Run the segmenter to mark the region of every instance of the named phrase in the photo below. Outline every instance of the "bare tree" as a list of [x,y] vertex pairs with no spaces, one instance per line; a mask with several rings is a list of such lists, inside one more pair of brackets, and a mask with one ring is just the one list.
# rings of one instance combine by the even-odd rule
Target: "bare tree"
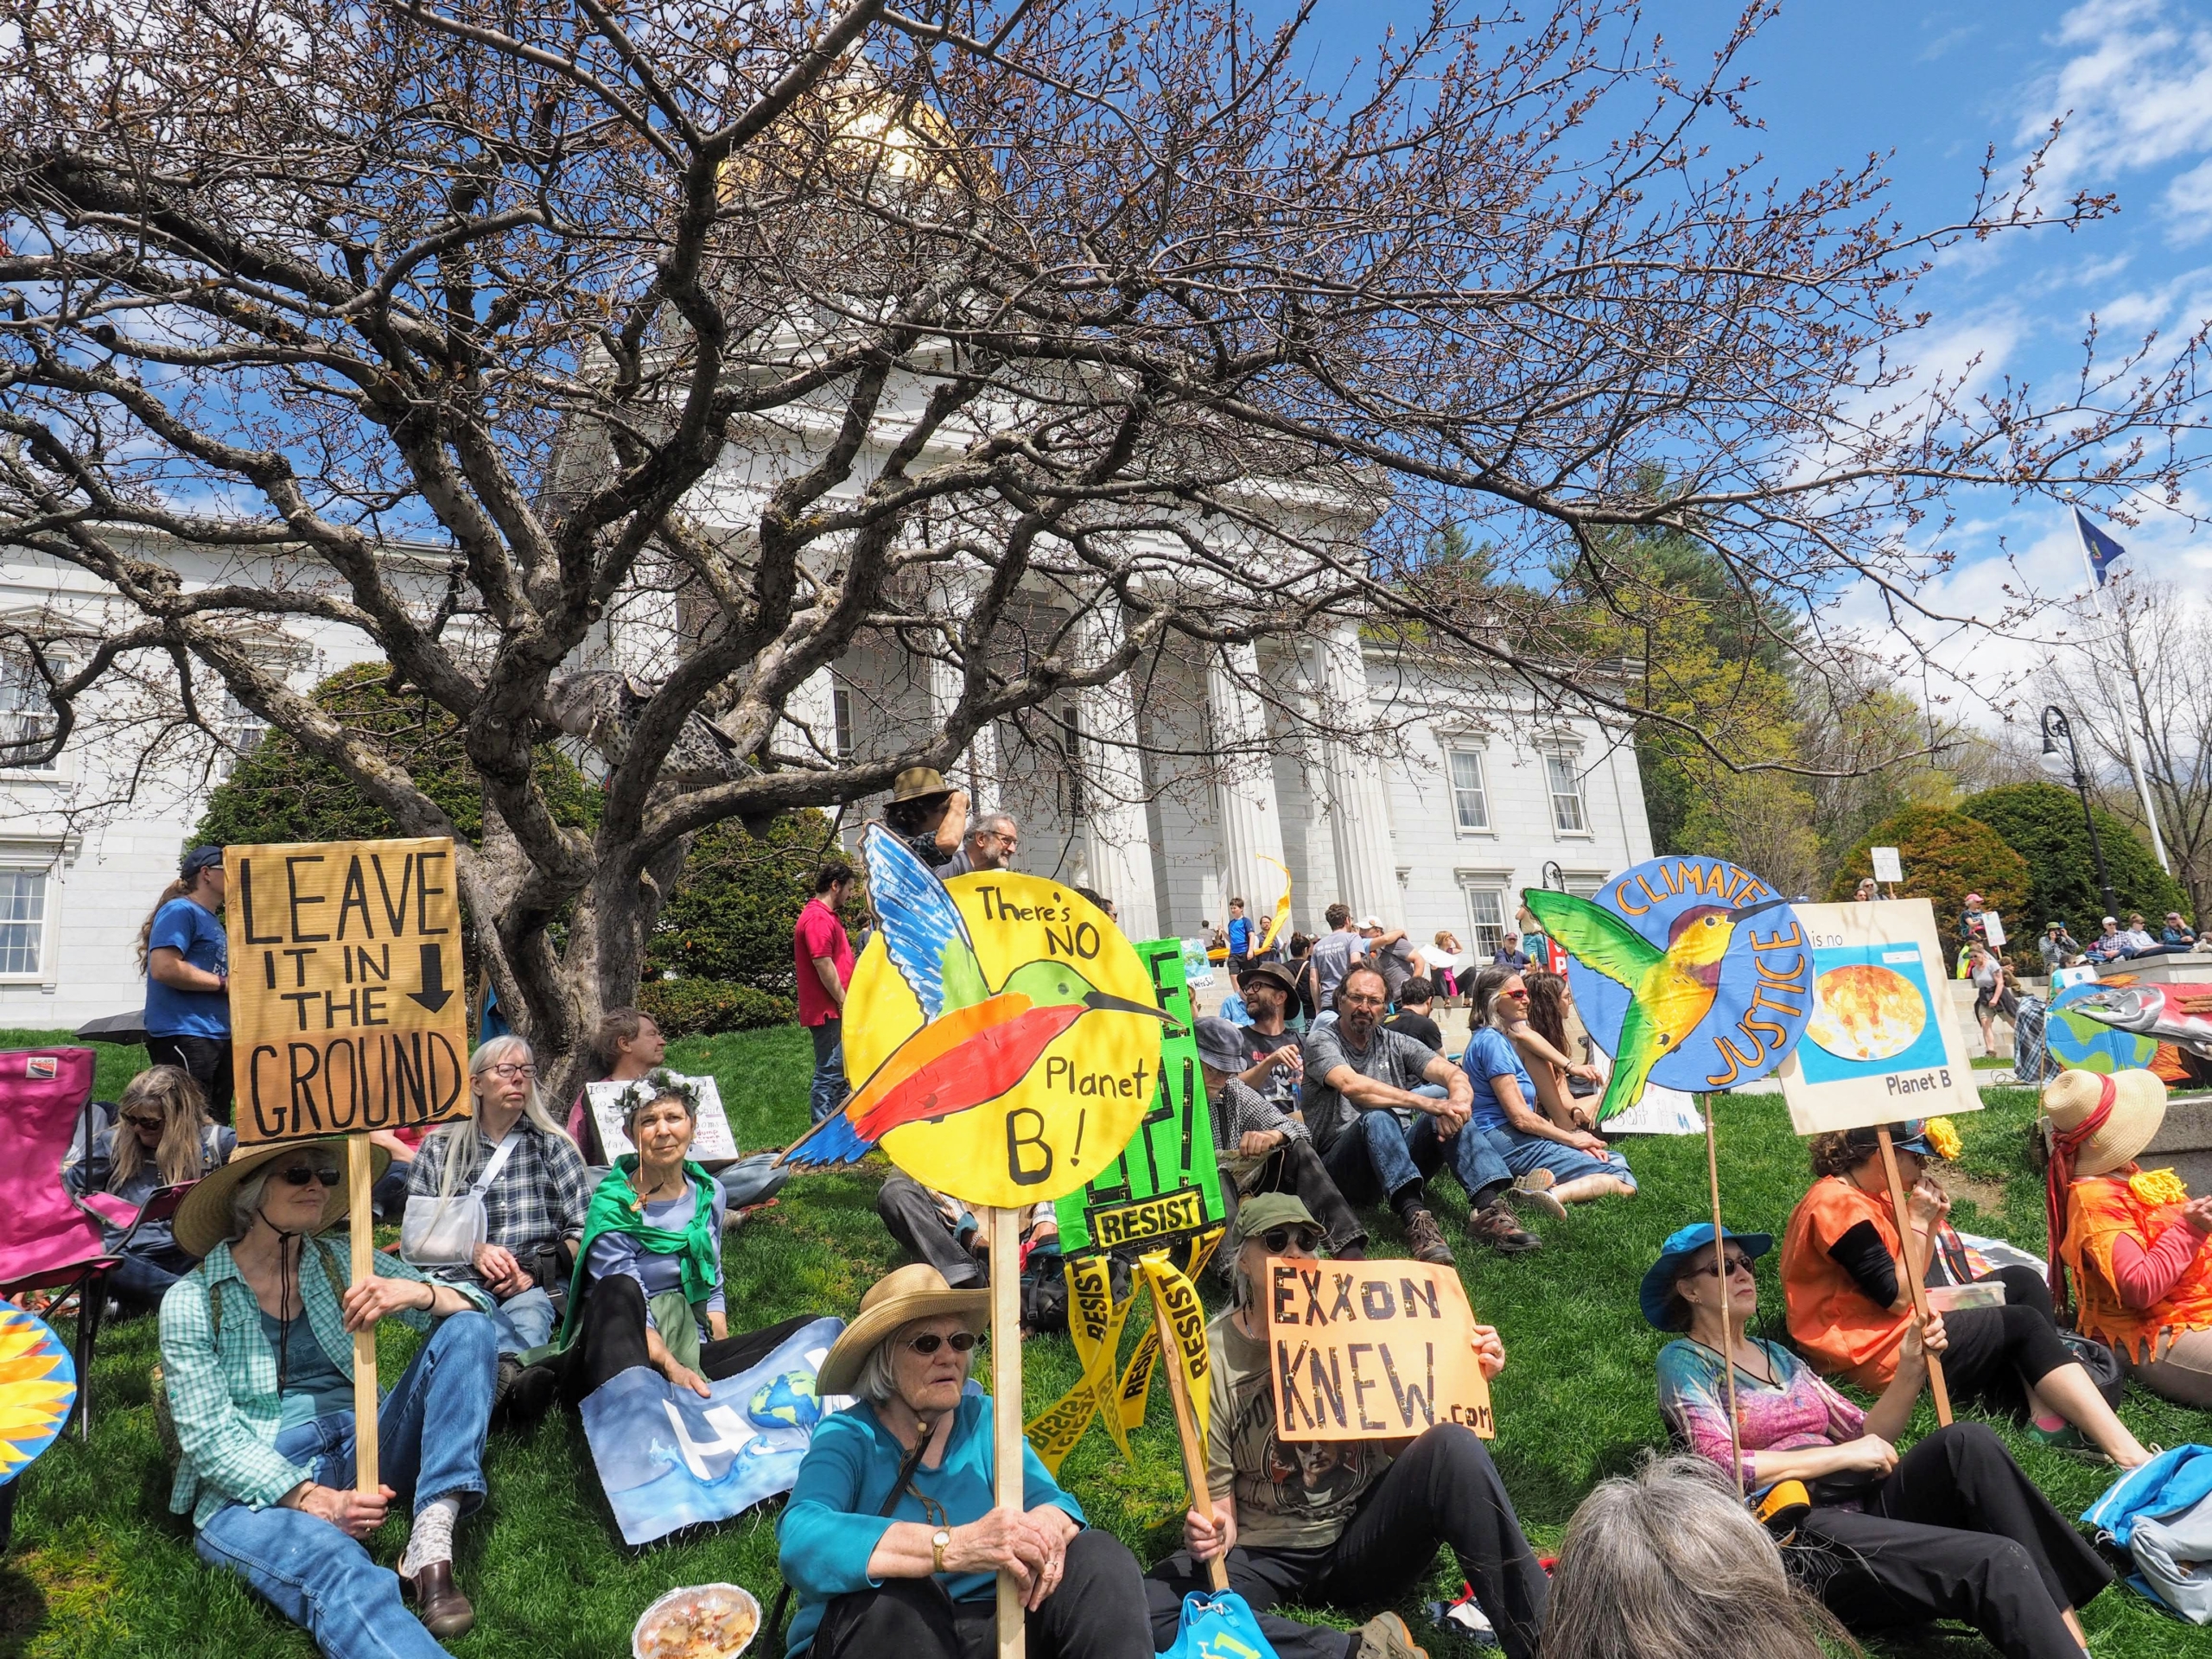
[[[555,1061],[602,1007],[633,994],[642,944],[690,836],[719,820],[862,799],[908,762],[949,765],[990,721],[1028,721],[1165,658],[1389,631],[1555,704],[1686,725],[1543,637],[1557,571],[1630,619],[1650,592],[1608,556],[1611,531],[1671,527],[1711,547],[1737,583],[1816,618],[1843,582],[1872,582],[1911,608],[1961,489],[2177,499],[2202,342],[2100,356],[2051,397],[1910,374],[1911,283],[1950,242],[2097,218],[2104,199],[2038,200],[2039,155],[1949,225],[1897,232],[1872,162],[1792,190],[1704,161],[1703,125],[1742,119],[1735,59],[1764,10],[1755,5],[1698,73],[1665,61],[1630,9],[1568,0],[1532,20],[1438,10],[1335,92],[1306,84],[1303,10],[1271,34],[1217,0],[1186,3],[628,0],[53,0],[16,12],[0,55],[0,545],[89,575],[111,599],[112,620],[73,657],[17,623],[58,715],[53,745],[110,675],[170,673],[188,724],[217,687],[350,777],[411,833],[451,827],[402,763],[314,707],[251,644],[272,620],[354,630],[461,725],[485,793],[485,833],[459,860],[462,891],[505,1005]],[[893,655],[945,691],[936,728],[856,756],[785,717],[810,676],[861,648]],[[606,768],[597,830],[563,829],[532,785],[530,747],[556,730],[584,735]],[[1510,554],[1489,576],[1526,575],[1513,615],[1427,545],[1445,522]],[[593,665],[640,594],[677,620],[643,675]],[[1279,721],[1358,737],[1373,718],[1260,678]],[[1084,747],[1141,773],[1142,722],[1091,721]]]

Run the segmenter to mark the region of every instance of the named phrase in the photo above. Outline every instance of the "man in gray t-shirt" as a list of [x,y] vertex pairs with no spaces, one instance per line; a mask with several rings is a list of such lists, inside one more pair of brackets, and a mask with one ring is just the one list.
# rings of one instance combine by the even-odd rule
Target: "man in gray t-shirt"
[[[1473,1091],[1465,1071],[1415,1039],[1382,1027],[1388,988],[1380,970],[1362,963],[1347,973],[1338,995],[1335,1022],[1312,1029],[1305,1037],[1301,1111],[1331,1179],[1354,1205],[1387,1199],[1405,1224],[1408,1247],[1417,1260],[1446,1265],[1453,1259],[1425,1198],[1425,1177],[1447,1161],[1470,1198],[1470,1238],[1510,1255],[1541,1248],[1541,1241],[1520,1229],[1504,1201],[1516,1185],[1511,1173],[1487,1136],[1470,1128]],[[1443,1098],[1416,1092],[1425,1083],[1443,1087]]]

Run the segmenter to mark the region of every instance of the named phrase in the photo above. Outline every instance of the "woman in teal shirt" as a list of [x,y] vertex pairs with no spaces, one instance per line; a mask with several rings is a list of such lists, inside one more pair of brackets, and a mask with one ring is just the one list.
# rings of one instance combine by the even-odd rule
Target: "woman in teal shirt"
[[952,1291],[935,1268],[916,1263],[879,1281],[818,1370],[817,1392],[862,1396],[817,1427],[779,1524],[780,1573],[799,1599],[785,1651],[817,1659],[984,1659],[995,1650],[995,1575],[1009,1571],[1024,1595],[1031,1651],[1039,1659],[1150,1659],[1154,1653],[1141,1570],[1128,1550],[1109,1534],[1086,1529],[1079,1504],[1059,1488],[1025,1441],[1023,1511],[995,1510],[992,1400],[966,1391],[970,1352],[988,1319],[988,1290]]

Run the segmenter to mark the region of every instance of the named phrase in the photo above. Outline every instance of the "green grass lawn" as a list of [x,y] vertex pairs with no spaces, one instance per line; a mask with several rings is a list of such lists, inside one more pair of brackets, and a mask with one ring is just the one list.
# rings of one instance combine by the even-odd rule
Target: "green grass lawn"
[[[0,1567],[0,1659],[129,1655],[240,1659],[312,1655],[312,1645],[228,1578],[199,1565],[184,1521],[166,1513],[168,1471],[155,1442],[146,1377],[157,1350],[151,1320],[110,1327],[95,1367],[96,1433],[60,1444],[26,1475],[13,1552]],[[1592,1481],[1628,1470],[1664,1436],[1652,1395],[1652,1361],[1663,1339],[1637,1316],[1633,1287],[1665,1235],[1706,1209],[1702,1140],[1633,1141],[1629,1153],[1643,1189],[1637,1200],[1586,1207],[1564,1224],[1541,1223],[1547,1249],[1514,1262],[1465,1251],[1462,1269],[1477,1314],[1503,1331],[1510,1363],[1495,1389],[1500,1427],[1493,1449],[1531,1538],[1547,1553]],[[636,1614],[668,1587],[718,1579],[746,1584],[767,1605],[776,1586],[772,1510],[760,1510],[695,1537],[633,1552],[619,1543],[575,1419],[557,1414],[528,1436],[495,1436],[489,1453],[490,1502],[461,1531],[458,1576],[480,1611],[475,1631],[451,1645],[464,1659],[608,1659],[626,1652]],[[801,1177],[774,1207],[734,1236],[726,1253],[733,1318],[759,1325],[807,1311],[849,1314],[862,1290],[894,1262],[871,1202],[880,1169]],[[1096,1425],[1062,1471],[1095,1522],[1110,1528],[1148,1562],[1173,1547],[1185,1498],[1164,1386],[1126,1464]],[[671,1065],[715,1075],[743,1145],[785,1144],[804,1127],[810,1054],[796,1028],[684,1041],[671,1047]],[[2024,1160],[2033,1095],[1992,1090],[1989,1110],[1963,1121],[1963,1170],[1982,1202],[1961,1202],[1956,1219],[1969,1230],[1999,1231],[2031,1250],[2043,1244],[2040,1186]],[[1777,1096],[1724,1101],[1719,1110],[1722,1178],[1732,1227],[1778,1231],[1806,1181],[1804,1153]],[[2212,1631],[2193,1630],[2115,1589],[2084,1616],[2100,1659],[2212,1658]],[[2108,1472],[2047,1452],[2000,1425],[2015,1453],[2063,1510],[2077,1514],[2102,1490]],[[2207,1436],[2197,1416],[2133,1392],[2122,1413],[2142,1440],[2169,1446]],[[1032,1411],[1075,1381],[1073,1349],[1063,1338],[1032,1341],[1024,1357]],[[1428,1624],[1417,1603],[1446,1592],[1458,1576],[1438,1563],[1428,1590],[1401,1608],[1436,1659],[1465,1659],[1479,1649]],[[1989,1654],[1970,1633],[1948,1631],[1874,1648],[1891,1655]],[[144,1060],[142,1049],[104,1051],[99,1084],[109,1095]],[[384,1358],[395,1375],[414,1338],[396,1328],[385,1337]],[[381,1560],[394,1560],[404,1539],[396,1521],[374,1542]],[[1771,1256],[1760,1270],[1764,1306],[1779,1310]],[[1465,1218],[1456,1190],[1439,1202],[1451,1228]],[[1384,1217],[1380,1251],[1403,1253],[1394,1223]],[[22,1046],[52,1034],[7,1033],[0,1045]]]

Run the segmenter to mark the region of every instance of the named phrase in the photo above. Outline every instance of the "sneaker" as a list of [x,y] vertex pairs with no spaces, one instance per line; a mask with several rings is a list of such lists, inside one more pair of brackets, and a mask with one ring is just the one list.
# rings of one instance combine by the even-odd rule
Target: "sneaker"
[[1471,1241],[1508,1255],[1530,1253],[1542,1249],[1542,1240],[1522,1229],[1510,1209],[1502,1199],[1470,1216],[1467,1230]]
[[1432,1212],[1424,1207],[1414,1211],[1406,1222],[1407,1243],[1414,1260],[1434,1265],[1453,1265],[1454,1258]]
[[1556,1179],[1549,1170],[1539,1169],[1516,1179],[1507,1197],[1516,1209],[1525,1212],[1531,1210],[1559,1220],[1567,1219],[1566,1205],[1550,1192]]
[[1403,1621],[1396,1613],[1387,1612],[1376,1615],[1359,1629],[1356,1659],[1429,1659],[1426,1650],[1415,1643]]

